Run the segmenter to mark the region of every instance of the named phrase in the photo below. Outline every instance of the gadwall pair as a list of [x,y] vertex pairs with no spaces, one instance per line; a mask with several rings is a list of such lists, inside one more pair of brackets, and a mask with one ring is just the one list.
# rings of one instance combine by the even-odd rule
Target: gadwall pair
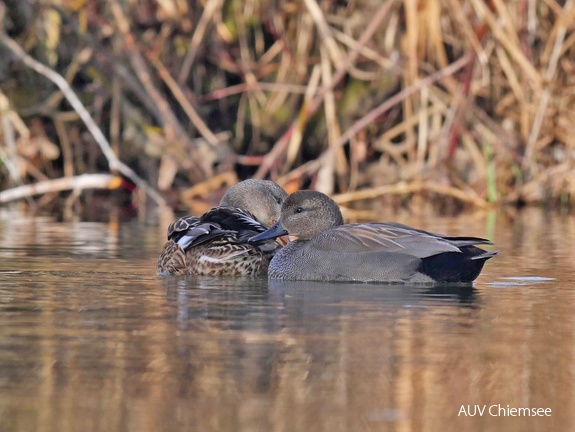
[[246,242],[249,238],[263,232],[279,218],[281,207],[288,194],[276,183],[266,180],[249,179],[232,186],[224,195],[218,207],[213,208],[200,217],[192,216],[185,216],[173,222],[168,228],[168,239],[156,264],[157,272],[161,274],[186,274],[210,276],[254,276],[265,275],[271,257],[282,246],[278,241],[270,240],[253,245]]
[[344,224],[342,215],[338,206],[331,198],[317,191],[298,191],[289,196],[283,204],[279,221],[267,231],[248,240],[254,244],[288,234],[297,238],[278,251],[269,264],[268,275],[270,279],[407,283],[469,283],[476,279],[488,259],[495,256],[498,252],[488,252],[475,246],[477,244],[491,244],[489,240],[472,237],[451,237],[432,233],[395,223],[378,223]]

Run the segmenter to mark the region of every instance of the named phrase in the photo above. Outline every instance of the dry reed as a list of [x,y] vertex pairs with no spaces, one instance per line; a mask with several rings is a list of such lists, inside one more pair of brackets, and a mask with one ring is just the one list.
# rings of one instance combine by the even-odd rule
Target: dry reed
[[[144,178],[139,184],[150,189],[184,189],[223,174],[274,178],[291,188],[312,187],[339,196],[341,202],[392,195],[439,197],[478,207],[496,203],[573,203],[575,199],[575,1],[442,0],[435,2],[404,0],[337,2],[310,0],[295,2],[206,0],[195,5],[183,0],[65,3],[37,0],[27,15],[18,10],[8,10],[0,50],[12,60],[0,67],[2,104],[0,146],[2,187],[101,170],[101,159],[109,161],[111,169],[128,166]],[[81,105],[68,105],[61,92],[28,71],[24,52],[49,68],[80,97]],[[58,156],[39,162],[21,149],[32,144],[31,126],[58,149]],[[92,114],[114,153],[102,146],[99,153],[81,121],[83,108]]]

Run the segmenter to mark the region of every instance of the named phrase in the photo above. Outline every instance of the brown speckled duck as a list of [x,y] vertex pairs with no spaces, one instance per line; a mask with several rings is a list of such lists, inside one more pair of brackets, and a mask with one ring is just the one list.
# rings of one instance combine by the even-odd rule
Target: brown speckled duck
[[289,196],[283,205],[279,221],[267,231],[249,240],[254,244],[287,234],[297,237],[274,256],[269,266],[268,275],[270,279],[407,283],[470,283],[477,278],[487,260],[498,253],[489,252],[475,246],[477,244],[491,244],[489,240],[473,237],[450,237],[425,231],[394,223],[374,223],[344,224],[339,207],[331,198],[317,191],[298,191]]
[[185,274],[209,276],[252,276],[265,275],[270,259],[282,244],[273,239],[253,245],[246,242],[249,238],[263,232],[279,218],[281,207],[288,195],[278,184],[267,180],[249,179],[232,186],[224,195],[218,207],[213,208],[200,217],[192,216],[185,216],[174,221],[168,228],[168,239],[155,266],[159,274]]

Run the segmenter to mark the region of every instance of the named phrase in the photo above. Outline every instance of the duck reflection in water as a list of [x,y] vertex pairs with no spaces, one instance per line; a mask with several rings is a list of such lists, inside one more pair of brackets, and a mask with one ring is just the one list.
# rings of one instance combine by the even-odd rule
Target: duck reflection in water
[[480,298],[476,289],[472,285],[462,286],[439,284],[431,286],[416,284],[371,283],[268,280],[261,278],[215,278],[194,276],[182,278],[169,277],[163,280],[171,313],[177,320],[179,328],[204,328],[208,324],[222,329],[242,331],[247,330],[264,333],[275,332],[284,327],[304,328],[321,333],[333,323],[332,319],[337,316],[345,319],[360,316],[370,310],[395,316],[406,310],[425,313],[439,307],[472,310],[478,306]]

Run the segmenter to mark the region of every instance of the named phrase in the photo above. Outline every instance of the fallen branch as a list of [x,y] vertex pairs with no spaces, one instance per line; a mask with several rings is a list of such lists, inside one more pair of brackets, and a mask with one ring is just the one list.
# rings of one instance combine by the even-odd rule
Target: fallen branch
[[410,193],[425,192],[423,191],[431,192],[446,196],[452,197],[463,202],[469,203],[481,208],[485,208],[489,207],[489,203],[480,197],[469,193],[460,189],[453,187],[430,182],[422,182],[419,181],[410,183],[401,183],[390,185],[385,185],[337,195],[332,198],[339,204],[343,204],[355,201],[377,198],[386,195],[400,195]]
[[5,203],[32,196],[69,190],[100,189],[114,189],[120,186],[122,181],[120,177],[109,174],[84,174],[79,176],[69,177],[64,177],[56,179],[41,181],[36,183],[24,185],[9,189],[0,192],[0,203]]
[[152,200],[161,206],[167,205],[165,201],[159,193],[149,186],[145,180],[137,175],[132,169],[119,160],[110,145],[108,141],[80,100],[68,83],[60,74],[31,57],[12,39],[4,33],[0,32],[0,43],[5,46],[27,66],[52,81],[62,92],[70,104],[83,121],[87,128],[94,138],[108,162],[110,170],[119,172],[134,182],[137,186],[141,187]]

